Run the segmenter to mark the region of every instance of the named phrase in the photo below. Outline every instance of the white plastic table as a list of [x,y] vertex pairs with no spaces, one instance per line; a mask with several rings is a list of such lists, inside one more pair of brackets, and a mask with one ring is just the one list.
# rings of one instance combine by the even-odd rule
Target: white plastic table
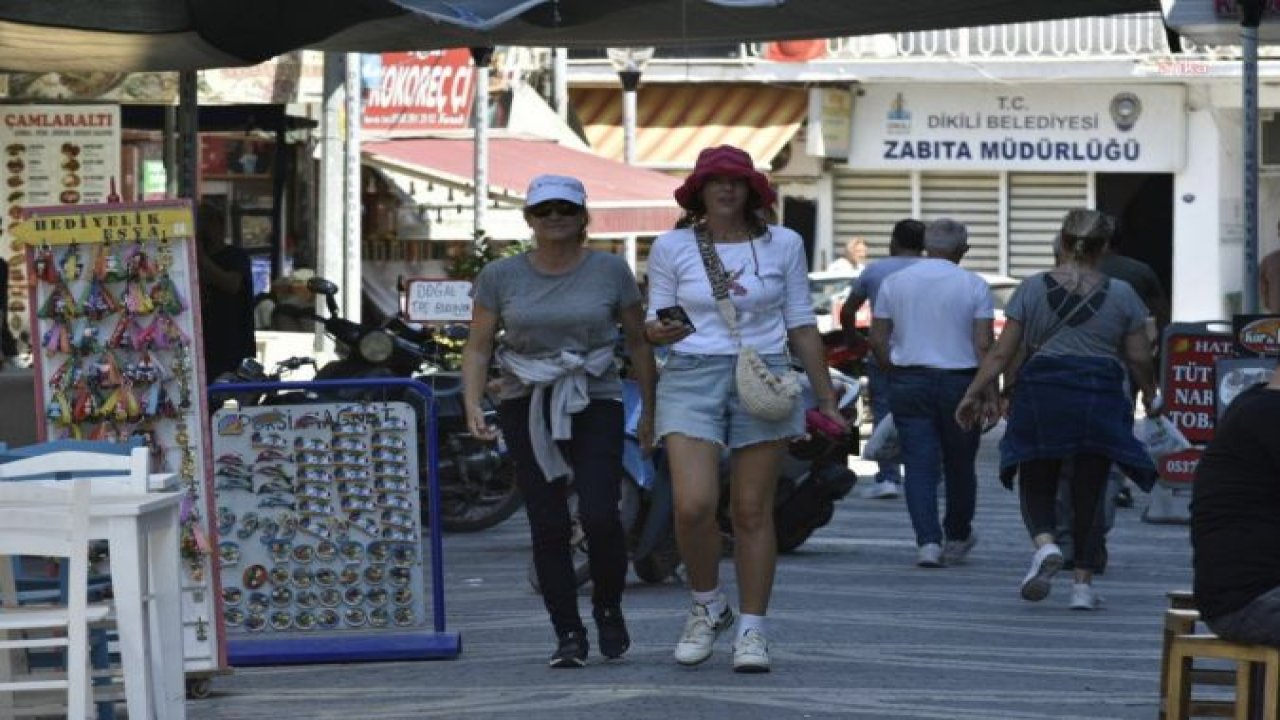
[[107,484],[94,488],[91,504],[90,538],[108,541],[119,644],[129,717],[139,720],[183,720],[185,716],[185,686],[180,592],[179,515],[182,492],[124,494]]

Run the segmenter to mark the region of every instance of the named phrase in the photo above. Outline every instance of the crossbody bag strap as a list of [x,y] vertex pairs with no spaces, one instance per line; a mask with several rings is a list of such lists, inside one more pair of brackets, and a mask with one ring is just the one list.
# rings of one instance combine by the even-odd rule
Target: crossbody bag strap
[[727,274],[720,259],[706,233],[705,228],[697,227],[694,232],[698,250],[720,313],[727,325],[736,345],[741,348],[741,339],[737,324],[737,316],[736,309],[729,298]]
[[1043,347],[1074,317],[1098,294],[1101,289],[1108,286],[1110,282],[1110,278],[1103,278],[1102,282],[1095,285],[1067,315],[1059,317],[1050,327],[1034,347],[1030,347],[1023,364],[1030,360]]

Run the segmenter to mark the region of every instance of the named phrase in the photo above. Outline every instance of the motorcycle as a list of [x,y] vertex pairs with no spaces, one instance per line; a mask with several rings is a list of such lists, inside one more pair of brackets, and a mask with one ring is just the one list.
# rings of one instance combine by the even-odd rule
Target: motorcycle
[[[838,394],[838,407],[851,431],[846,432],[814,408],[816,401],[806,379],[803,383],[802,399],[808,409],[805,416],[805,436],[789,442],[783,458],[774,498],[774,522],[778,553],[788,553],[800,547],[815,531],[829,523],[834,514],[835,503],[845,497],[857,482],[858,476],[848,468],[848,459],[858,451],[858,399],[861,394],[861,382],[829,367],[832,383]],[[726,550],[731,549],[733,533],[729,496],[730,487],[727,452],[722,457],[720,473],[721,489],[718,510],[718,520],[722,534],[727,539]]]
[[[316,380],[389,377],[412,377],[430,387],[435,401],[442,530],[453,532],[475,532],[493,527],[509,518],[523,504],[515,482],[514,464],[501,441],[492,444],[470,436],[465,420],[460,373],[444,370],[430,361],[444,356],[444,343],[465,338],[465,327],[453,327],[437,332],[417,330],[396,317],[381,325],[354,322],[341,317],[336,299],[338,288],[333,282],[317,277],[308,281],[308,290],[325,298],[327,316],[302,308],[279,308],[298,318],[310,320],[322,326],[326,334],[335,340],[340,357],[316,370]],[[419,452],[421,521],[427,524],[427,450]],[[411,393],[401,399],[419,409],[420,422],[425,423],[426,414],[422,399]],[[368,399],[368,391],[336,391],[343,400]],[[496,426],[496,411],[490,403],[485,410]]]

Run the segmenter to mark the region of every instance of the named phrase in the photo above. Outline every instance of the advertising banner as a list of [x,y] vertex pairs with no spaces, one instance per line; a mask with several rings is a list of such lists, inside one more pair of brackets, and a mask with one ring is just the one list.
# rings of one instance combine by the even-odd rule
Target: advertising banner
[[383,53],[382,58],[382,72],[380,86],[370,93],[364,107],[363,130],[376,133],[410,133],[431,130],[468,128],[474,92],[475,73],[469,50],[464,48],[419,52]]
[[1185,92],[1181,86],[1119,85],[897,85],[864,87],[855,104],[849,166],[860,169],[927,169],[1142,172],[1175,172],[1184,164]]
[[1166,328],[1162,370],[1161,374],[1165,413],[1192,444],[1205,444],[1211,440],[1216,423],[1217,407],[1215,397],[1215,364],[1219,358],[1226,358],[1232,356],[1233,346],[1232,337],[1226,333],[1212,331],[1203,324],[1187,323],[1174,323]]
[[4,184],[0,188],[0,207],[3,229],[0,233],[0,256],[6,259],[9,267],[8,296],[4,300],[11,330],[17,336],[28,330],[27,294],[31,280],[26,273],[26,262],[14,238],[14,229],[28,207],[73,206],[119,202],[121,130],[119,105],[13,105],[0,108],[0,153],[4,160]]
[[1241,357],[1280,357],[1280,315],[1234,315],[1232,323],[1233,336],[1235,340],[1234,353]]

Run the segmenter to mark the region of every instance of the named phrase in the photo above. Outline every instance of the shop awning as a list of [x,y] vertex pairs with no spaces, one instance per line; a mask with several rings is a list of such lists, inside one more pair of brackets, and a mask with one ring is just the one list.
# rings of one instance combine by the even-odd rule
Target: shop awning
[[[643,167],[686,170],[692,168],[700,150],[711,145],[730,144],[747,150],[758,166],[766,167],[781,148],[792,138],[807,113],[807,91],[797,88],[770,87],[763,85],[714,84],[689,86],[641,85],[637,95],[636,163]],[[571,90],[571,100],[590,144],[596,153],[614,159],[623,158],[623,132],[620,88],[586,88]]]
[[[505,137],[496,137],[489,140],[489,191],[492,196],[505,197],[511,205],[521,206],[528,183],[535,176],[546,172],[578,177],[587,187],[592,236],[627,234],[653,235],[670,229],[680,213],[672,195],[681,180],[655,171],[633,167],[594,154],[572,149],[547,140]],[[396,173],[462,187],[473,185],[474,150],[471,138],[415,138],[362,143],[364,164]]]

